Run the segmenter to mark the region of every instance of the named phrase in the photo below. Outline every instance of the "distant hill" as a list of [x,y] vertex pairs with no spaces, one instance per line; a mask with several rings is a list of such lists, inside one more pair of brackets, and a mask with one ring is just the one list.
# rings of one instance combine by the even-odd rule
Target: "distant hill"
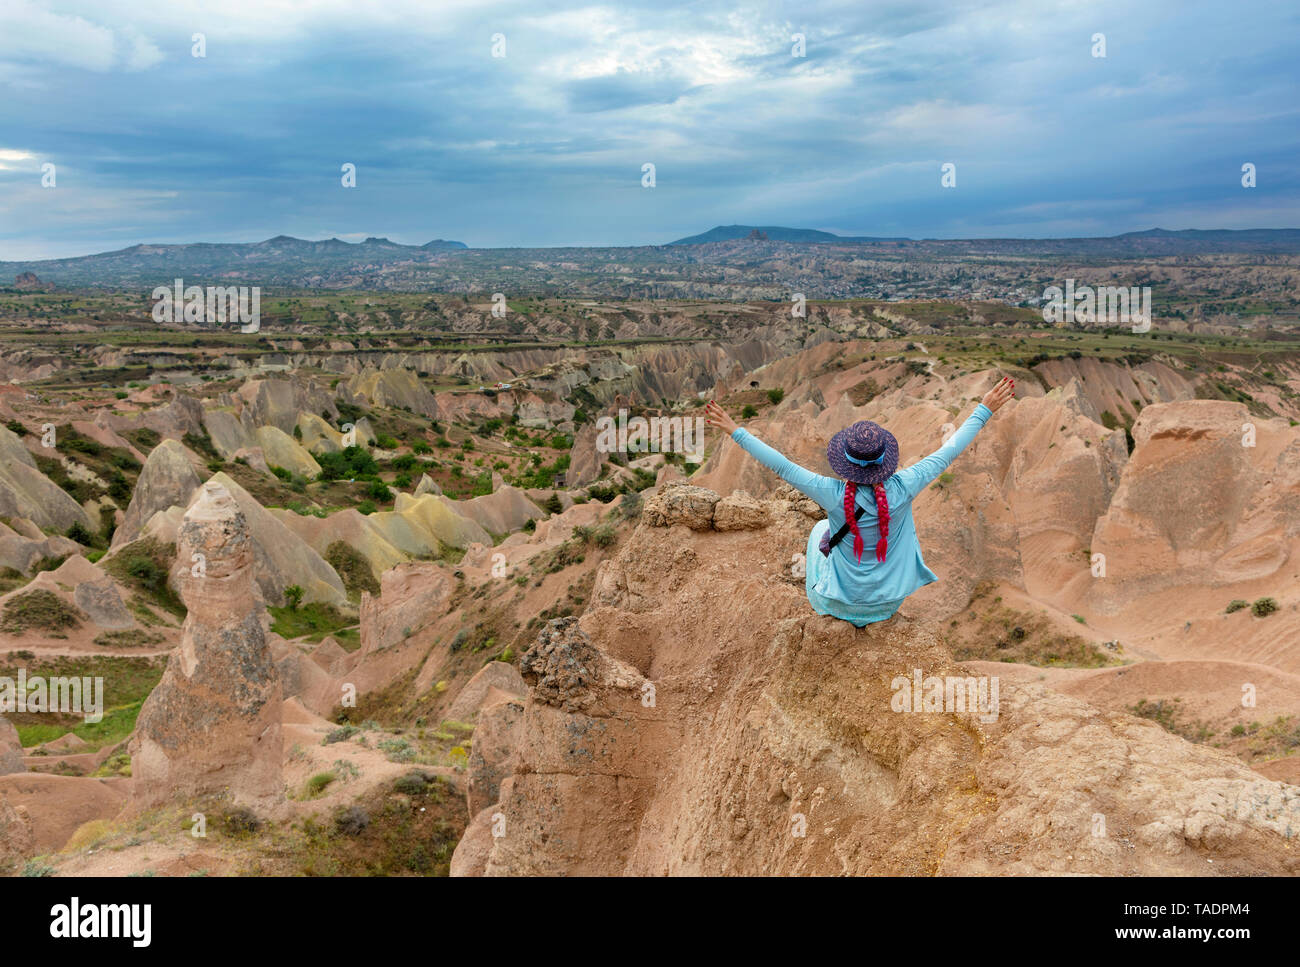
[[[638,246],[471,249],[460,242],[438,239],[416,247],[373,236],[354,244],[335,238],[312,241],[283,235],[253,243],[144,244],[88,256],[38,261],[0,262],[0,281],[33,274],[43,286],[135,289],[147,295],[156,286],[183,279],[187,285],[259,285],[269,287],[432,291],[469,294],[500,291],[504,282],[519,292],[583,294],[629,298],[771,299],[798,290],[813,298],[947,297],[953,294],[952,263],[965,262],[965,290],[973,295],[1024,300],[1036,296],[1026,278],[1057,278],[1060,262],[1111,260],[1130,263],[1239,254],[1280,279],[1295,268],[1286,258],[1300,255],[1300,229],[1172,230],[1156,228],[1109,237],[1068,238],[920,239],[837,236],[831,232],[775,226],[731,225],[671,243]],[[1217,282],[1232,291],[1243,283],[1229,272]]]
[[947,248],[955,251],[974,251],[1052,255],[1059,254],[1168,255],[1218,252],[1300,254],[1300,229],[1200,230],[1170,230],[1155,228],[1105,237],[1045,238],[915,239],[904,237],[841,236],[825,231],[774,226],[729,225],[715,227],[703,233],[676,240],[667,245],[700,245],[741,240],[760,240],[756,233],[766,236],[765,240],[798,244],[864,244],[903,243],[930,248]]
[[349,243],[337,238],[313,241],[282,235],[259,242],[240,243],[141,244],[118,250],[85,256],[29,262],[0,262],[0,278],[30,272],[63,286],[100,285],[153,287],[179,277],[198,285],[237,282],[295,286],[368,284],[383,267],[408,263],[427,264],[436,257],[468,249],[464,242],[437,239],[420,246],[398,244],[384,237],[370,237],[359,243]]
[[756,232],[766,236],[766,240],[795,243],[863,242],[906,241],[906,238],[895,238],[852,236],[841,236],[825,231],[774,226],[729,225],[715,227],[706,232],[674,241],[668,245],[695,245],[749,238]]

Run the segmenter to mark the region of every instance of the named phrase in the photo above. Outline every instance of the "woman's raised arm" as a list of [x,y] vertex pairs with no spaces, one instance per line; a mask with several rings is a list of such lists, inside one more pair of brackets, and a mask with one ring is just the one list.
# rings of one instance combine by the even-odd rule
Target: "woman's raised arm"
[[727,432],[739,446],[786,482],[816,502],[825,510],[837,505],[841,498],[840,482],[835,478],[817,474],[795,463],[735,423],[716,402],[711,401],[706,408],[706,418],[709,424],[720,428]]

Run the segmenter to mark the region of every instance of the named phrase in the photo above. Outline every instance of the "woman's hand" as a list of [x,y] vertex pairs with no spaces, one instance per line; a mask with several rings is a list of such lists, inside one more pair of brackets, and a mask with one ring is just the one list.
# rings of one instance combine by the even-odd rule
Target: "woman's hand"
[[1014,380],[1009,377],[1005,377],[982,398],[982,403],[994,413],[1005,403],[1014,396]]
[[738,424],[714,401],[710,401],[706,407],[706,420],[709,425],[720,428],[729,436],[738,428]]

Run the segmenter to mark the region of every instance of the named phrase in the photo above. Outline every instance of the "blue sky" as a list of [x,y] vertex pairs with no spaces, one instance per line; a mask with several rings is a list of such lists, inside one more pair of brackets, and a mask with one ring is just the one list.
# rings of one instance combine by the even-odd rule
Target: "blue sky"
[[[612,5],[478,0],[220,0],[102,0],[96,3],[5,1],[0,6],[0,260],[79,255],[145,242],[254,241],[280,234],[357,241],[372,234],[411,244],[449,237],[480,247],[662,243],[721,223],[780,224],[852,234],[942,237],[1109,235],[1144,228],[1300,227],[1300,4],[978,2],[679,4],[633,0]],[[940,165],[956,164],[957,187],[941,188]],[[339,184],[344,162],[357,165],[357,189]],[[1257,167],[1258,188],[1241,187],[1241,165]],[[56,164],[56,188],[40,187],[43,163]],[[656,165],[656,188],[641,187],[644,163]],[[1093,34],[1105,33],[1107,57],[1092,57]],[[206,58],[190,54],[195,32],[206,37]],[[806,37],[806,57],[790,56],[796,32]],[[505,36],[505,57],[492,57],[492,36]]]

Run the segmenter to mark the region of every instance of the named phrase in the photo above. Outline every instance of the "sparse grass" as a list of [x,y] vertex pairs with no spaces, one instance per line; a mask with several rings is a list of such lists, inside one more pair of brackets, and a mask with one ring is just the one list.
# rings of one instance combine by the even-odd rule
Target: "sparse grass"
[[101,819],[89,821],[81,825],[68,840],[59,852],[69,854],[96,847],[108,840],[115,832],[111,823],[107,820]]
[[175,544],[164,544],[153,538],[134,541],[120,549],[114,556],[104,561],[102,565],[121,583],[131,588],[146,602],[181,618],[186,616],[185,606],[167,582],[170,567],[176,556]]
[[83,615],[74,607],[68,604],[52,592],[42,589],[37,589],[11,598],[6,602],[0,617],[0,632],[18,636],[31,629],[53,632],[79,627]]
[[984,585],[977,590],[967,611],[953,621],[943,638],[957,661],[977,660],[1010,662],[1041,666],[1098,668],[1123,663],[1116,655],[1109,654],[1081,637],[1059,631],[1046,615],[1020,611],[1004,605],[999,597],[990,601],[991,585]]
[[109,656],[53,656],[46,658],[22,657],[21,653],[13,653],[0,660],[0,676],[16,679],[18,667],[25,667],[29,681],[37,675],[47,679],[53,677],[102,678],[104,684],[103,699],[103,719],[96,723],[86,723],[82,714],[46,712],[6,713],[18,731],[20,740],[25,747],[37,746],[71,732],[97,749],[119,743],[132,734],[141,705],[161,678],[167,659],[163,655],[140,658]]
[[29,578],[19,571],[11,567],[0,567],[0,595],[16,589],[28,583]]
[[26,861],[21,871],[20,876],[25,877],[48,877],[53,876],[56,868],[41,857],[37,857]]
[[445,783],[434,775],[418,778],[401,777],[392,787],[378,789],[358,802],[340,807],[327,817],[309,817],[275,833],[275,849],[262,851],[246,872],[254,875],[361,876],[448,876],[450,859],[467,823],[463,800],[450,793]]
[[1141,699],[1134,705],[1126,709],[1133,715],[1153,721],[1172,733],[1196,744],[1205,743],[1217,733],[1206,723],[1199,720],[1188,720],[1181,706],[1181,698],[1153,700]]
[[320,797],[332,783],[338,778],[332,770],[315,774],[308,779],[304,792],[304,798],[311,799]]
[[346,741],[363,730],[350,724],[344,724],[330,731],[322,741],[323,745],[333,744],[339,742]]
[[356,619],[342,614],[332,605],[321,602],[312,602],[297,608],[285,607],[268,607],[267,611],[272,617],[272,631],[289,640],[305,636],[311,641],[316,642],[343,629],[356,625]]
[[326,548],[325,559],[339,575],[348,593],[359,598],[361,591],[379,594],[380,586],[367,559],[352,546],[343,541],[335,541]]
[[92,775],[96,777],[130,777],[132,773],[131,756],[124,752],[111,755]]
[[1247,724],[1239,723],[1232,726],[1225,739],[1213,744],[1227,749],[1248,762],[1286,757],[1300,752],[1300,718],[1293,715],[1277,717],[1267,725],[1255,720]]
[[98,646],[115,648],[146,647],[157,645],[166,641],[165,636],[159,633],[127,629],[129,630],[107,631],[96,636],[93,643]]

